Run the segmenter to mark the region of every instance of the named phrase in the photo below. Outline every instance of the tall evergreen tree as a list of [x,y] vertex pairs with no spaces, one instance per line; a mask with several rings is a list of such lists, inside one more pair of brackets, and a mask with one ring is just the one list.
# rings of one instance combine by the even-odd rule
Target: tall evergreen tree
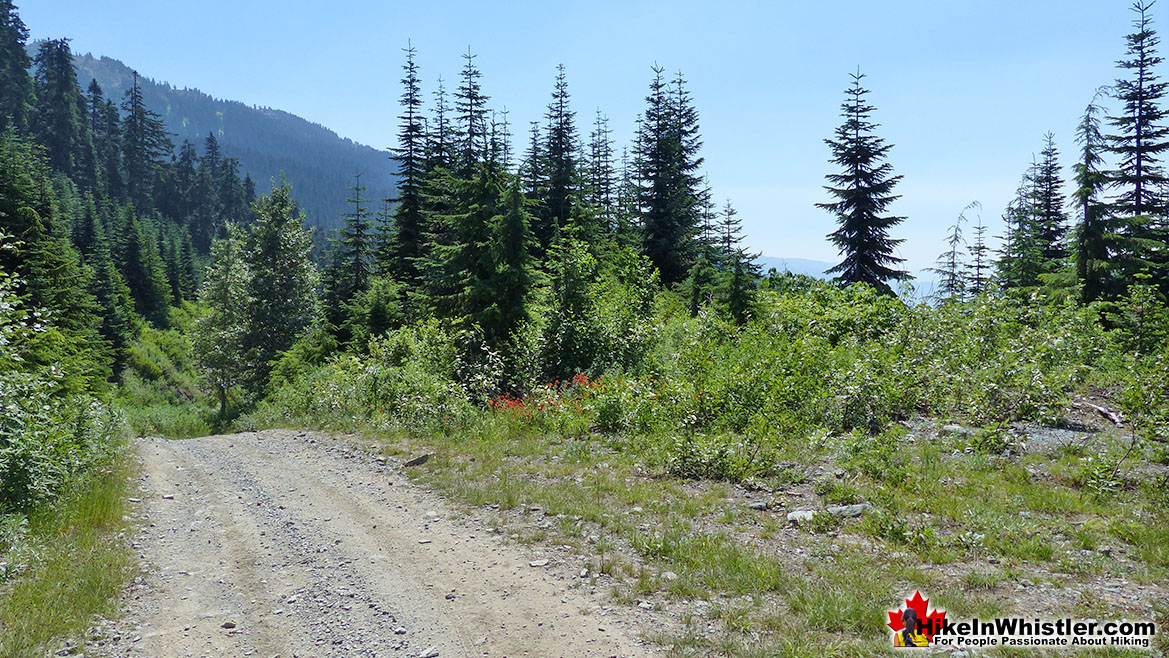
[[248,304],[242,346],[247,364],[246,387],[254,394],[260,393],[267,383],[273,360],[309,328],[317,315],[316,291],[318,274],[309,257],[312,246],[312,236],[303,228],[304,218],[291,198],[291,187],[282,180],[269,194],[260,198],[256,205],[257,219],[248,232],[243,258],[249,272],[247,291]]
[[[975,296],[980,295],[987,291],[991,280],[990,271],[989,249],[986,239],[986,227],[979,212],[977,216],[977,223],[973,227],[973,240],[968,243],[967,252],[970,259],[966,264],[969,277],[969,291]],[[981,210],[981,203],[977,206]]]
[[616,233],[617,188],[618,182],[615,169],[612,139],[607,117],[597,108],[593,129],[590,134],[586,172],[585,197],[584,202],[596,212],[607,233],[611,235]]
[[422,98],[414,47],[407,47],[406,54],[405,75],[401,81],[404,88],[400,103],[403,109],[398,136],[398,145],[392,157],[397,164],[398,183],[397,204],[394,214],[394,230],[382,269],[394,273],[400,281],[412,284],[418,281],[418,261],[422,257],[424,226],[422,191],[425,175],[425,130],[421,115]]
[[13,0],[0,0],[0,132],[12,125],[17,131],[26,130],[33,100],[33,80],[29,73],[31,62],[25,47],[29,33],[18,14]]
[[463,57],[465,61],[461,74],[461,81],[455,95],[455,110],[458,116],[458,135],[459,139],[457,172],[461,177],[468,178],[473,175],[477,163],[486,161],[489,150],[487,118],[487,102],[489,98],[483,94],[480,83],[481,73],[474,63],[475,55],[468,51]]
[[354,296],[367,288],[371,276],[373,251],[371,227],[367,201],[361,194],[369,189],[361,184],[361,173],[356,173],[354,184],[349,189],[351,195],[346,201],[352,205],[352,210],[344,216],[344,224],[334,244],[331,264],[328,274],[328,307],[326,311],[335,325],[341,325],[344,307]]
[[1087,107],[1076,130],[1076,140],[1080,148],[1079,161],[1072,167],[1076,191],[1072,194],[1080,217],[1074,233],[1072,256],[1076,266],[1076,276],[1080,289],[1080,298],[1083,303],[1094,301],[1106,291],[1110,254],[1121,251],[1114,243],[1117,237],[1110,228],[1110,215],[1100,196],[1109,178],[1103,168],[1105,142],[1100,130],[1100,106],[1096,104],[1099,93]]
[[965,296],[968,286],[968,275],[965,261],[962,256],[967,247],[967,243],[962,234],[962,224],[967,221],[966,212],[972,209],[981,208],[981,203],[974,201],[967,205],[959,215],[954,224],[948,229],[947,248],[937,259],[935,265],[931,271],[939,276],[937,295],[942,301],[960,301]]
[[435,305],[438,314],[468,325],[482,322],[484,313],[493,305],[494,299],[488,283],[494,271],[491,226],[499,210],[501,191],[499,174],[484,163],[479,163],[473,179],[456,181],[454,194],[457,200],[450,213],[435,218],[435,224],[442,234],[433,244],[429,277]]
[[221,419],[226,415],[230,391],[244,380],[247,366],[245,344],[249,309],[253,306],[248,296],[250,277],[243,251],[243,237],[235,227],[228,227],[226,238],[215,241],[204,284],[198,295],[206,313],[197,319],[193,337],[193,342],[198,361],[215,390]]
[[1061,267],[1068,255],[1065,242],[1067,227],[1067,218],[1064,211],[1065,199],[1062,190],[1063,184],[1053,134],[1049,132],[1045,137],[1045,144],[1041,153],[1034,181],[1036,200],[1035,228],[1034,233],[1039,247],[1044,273],[1050,273]]
[[428,174],[439,167],[450,170],[455,156],[456,142],[456,136],[451,123],[450,110],[442,77],[438,76],[435,94],[434,120],[430,122],[427,137],[427,151],[425,168]]
[[835,138],[825,140],[833,155],[832,162],[842,168],[841,173],[825,176],[832,185],[824,187],[837,201],[815,205],[837,216],[840,227],[828,236],[844,258],[841,263],[829,269],[827,273],[837,273],[837,280],[845,284],[864,282],[885,293],[892,293],[887,281],[909,279],[908,272],[896,267],[905,260],[894,255],[895,248],[903,241],[889,237],[889,230],[903,221],[904,217],[884,215],[889,205],[900,197],[891,192],[902,176],[893,174],[893,167],[885,158],[892,146],[873,133],[879,125],[869,120],[875,109],[864,97],[870,92],[861,86],[864,74],[852,74],[853,84],[846,92],[846,100],[841,106],[842,124],[835,132]]
[[56,171],[67,176],[76,176],[79,172],[75,167],[74,159],[82,153],[82,147],[85,142],[85,125],[81,117],[82,97],[67,39],[52,39],[40,43],[35,62],[36,71],[34,79],[35,97],[31,121],[32,133],[36,140],[45,147],[50,166]]
[[1119,159],[1117,169],[1111,174],[1112,186],[1120,192],[1112,205],[1114,231],[1123,237],[1121,253],[1114,254],[1123,285],[1131,282],[1138,271],[1152,268],[1155,281],[1169,289],[1169,255],[1166,251],[1169,237],[1164,218],[1166,201],[1161,193],[1166,181],[1161,160],[1169,144],[1169,128],[1165,124],[1166,109],[1161,105],[1168,87],[1154,71],[1163,59],[1156,54],[1159,40],[1153,27],[1150,12],[1154,1],[1139,0],[1132,5],[1134,31],[1126,36],[1126,58],[1117,62],[1118,67],[1127,73],[1128,77],[1117,80],[1114,87],[1116,99],[1121,102],[1122,111],[1108,120],[1115,132],[1109,138],[1111,149]]
[[168,322],[168,310],[171,298],[170,287],[165,270],[165,265],[158,248],[158,242],[149,223],[141,219],[130,205],[124,209],[124,231],[122,235],[123,272],[137,312],[159,327],[166,327]]
[[159,115],[147,108],[138,81],[138,75],[134,71],[132,86],[126,91],[123,103],[124,118],[122,140],[122,153],[128,196],[140,211],[146,211],[153,206],[152,194],[157,174],[157,161],[164,155],[168,155],[174,150]]
[[500,213],[491,219],[491,249],[493,269],[485,285],[494,301],[483,311],[479,321],[487,343],[497,349],[506,347],[517,329],[530,319],[529,298],[538,276],[533,253],[536,245],[534,235],[530,228],[534,218],[526,209],[527,202],[520,191],[519,178],[512,176],[502,199]]
[[698,171],[704,161],[698,154],[701,144],[698,132],[698,117],[680,74],[668,85],[662,77],[663,69],[655,67],[645,110],[638,134],[636,160],[640,185],[638,200],[644,252],[659,271],[664,284],[671,285],[681,281],[686,275],[697,252],[695,239],[699,228],[702,205],[709,191],[702,187]]
[[547,188],[544,202],[540,208],[541,214],[535,232],[542,250],[546,250],[572,215],[572,209],[576,192],[577,170],[575,114],[570,108],[564,65],[559,65],[552,99],[545,115],[547,125],[543,155],[547,176]]

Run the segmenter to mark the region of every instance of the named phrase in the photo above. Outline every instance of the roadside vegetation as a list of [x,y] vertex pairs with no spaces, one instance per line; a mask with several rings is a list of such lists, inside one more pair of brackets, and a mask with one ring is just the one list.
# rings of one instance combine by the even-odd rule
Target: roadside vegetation
[[[779,276],[763,287],[754,318],[743,327],[714,312],[690,317],[670,294],[658,295],[641,312],[666,321],[639,334],[638,358],[614,363],[609,349],[589,372],[535,386],[527,395],[489,394],[460,380],[460,337],[433,324],[400,329],[371,342],[368,354],[345,354],[284,381],[240,426],[305,426],[371,433],[390,455],[435,455],[411,474],[488,518],[513,540],[571,547],[590,570],[585,583],[611,586],[615,600],[671,612],[658,639],[679,655],[873,655],[888,646],[885,612],[918,588],[953,615],[984,618],[1006,613],[1167,619],[1169,472],[1163,418],[1164,343],[1149,352],[1133,349],[1141,334],[1162,330],[1118,320],[1137,312],[1142,292],[1106,309],[1035,296],[987,295],[964,303],[908,305],[859,286],[844,289],[808,279]],[[837,517],[828,507],[866,504],[858,516]],[[811,521],[792,524],[787,512],[816,509]],[[1102,329],[1103,312],[1118,318],[1115,330]],[[476,383],[502,376],[480,369]],[[590,332],[611,326],[603,314]]]

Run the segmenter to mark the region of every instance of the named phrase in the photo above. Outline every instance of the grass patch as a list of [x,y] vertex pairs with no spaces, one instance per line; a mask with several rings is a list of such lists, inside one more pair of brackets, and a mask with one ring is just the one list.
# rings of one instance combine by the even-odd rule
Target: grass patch
[[36,511],[28,518],[27,531],[10,545],[3,547],[5,558],[28,565],[13,581],[0,586],[0,656],[15,658],[43,656],[50,642],[60,637],[80,637],[86,631],[93,615],[113,612],[118,597],[132,572],[134,561],[126,543],[117,535],[128,527],[123,518],[132,470],[130,458],[122,456],[79,477],[63,496],[46,508]]

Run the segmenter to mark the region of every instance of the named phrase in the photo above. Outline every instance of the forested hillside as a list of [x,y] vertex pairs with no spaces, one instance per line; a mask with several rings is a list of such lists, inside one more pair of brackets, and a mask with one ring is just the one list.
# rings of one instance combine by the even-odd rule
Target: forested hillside
[[[225,157],[237,158],[242,175],[250,176],[261,190],[267,190],[272,180],[279,180],[281,172],[293,186],[298,204],[305,210],[309,225],[323,229],[318,234],[323,238],[329,229],[336,228],[345,209],[346,190],[356,173],[361,172],[372,197],[379,200],[392,197],[394,187],[393,166],[385,151],[358,144],[340,137],[327,128],[274,108],[248,106],[234,101],[216,99],[196,89],[180,88],[141,77],[139,83],[146,107],[160,116],[166,129],[177,143],[186,140],[200,145],[209,134],[214,134]],[[87,54],[75,56],[79,84],[84,90],[95,79],[109,97],[119,99],[133,85],[133,71],[129,66],[115,59]]]
[[[331,130],[280,110],[250,106],[209,96],[197,89],[183,89],[147,78],[138,78],[146,109],[156,112],[177,143],[187,139],[198,145],[211,133],[219,140],[223,156],[240,160],[240,173],[251,177],[264,192],[283,174],[296,189],[297,202],[304,210],[310,227],[321,227],[320,237],[339,225],[341,214],[345,213],[345,189],[350,186],[355,173],[361,173],[374,199],[389,199],[394,190],[393,165],[386,152],[339,137]],[[110,98],[120,98],[133,83],[133,71],[125,64],[109,57],[98,57],[88,54],[76,56],[77,80],[84,90],[94,78]]]

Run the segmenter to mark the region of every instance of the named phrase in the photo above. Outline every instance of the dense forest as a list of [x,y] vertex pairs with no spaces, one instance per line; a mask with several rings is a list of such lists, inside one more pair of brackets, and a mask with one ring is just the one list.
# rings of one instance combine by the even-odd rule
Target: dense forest
[[[794,454],[839,436],[850,472],[881,490],[912,486],[899,446],[905,420],[922,415],[986,427],[972,451],[1011,456],[1010,422],[1066,423],[1066,406],[1089,390],[1131,422],[1131,448],[1086,457],[1068,486],[1103,497],[1125,488],[1122,464],[1169,457],[1169,311],[1169,184],[1162,162],[1169,140],[1158,40],[1147,1],[1141,0],[1111,87],[1084,90],[1086,106],[1076,130],[1078,148],[1065,181],[1052,134],[1036,136],[1041,155],[1023,171],[1016,198],[1003,213],[1001,247],[991,248],[990,226],[958,216],[935,267],[940,289],[929,301],[896,294],[908,275],[898,256],[896,150],[882,139],[863,73],[845,77],[839,128],[826,138],[825,228],[841,255],[829,281],[758,268],[732,201],[718,200],[704,177],[698,105],[683,74],[654,67],[632,144],[616,145],[603,113],[582,120],[572,108],[568,73],[557,69],[543,120],[520,131],[493,109],[471,51],[450,87],[419,69],[413,48],[404,49],[397,141],[384,166],[399,182],[391,200],[368,188],[371,174],[344,173],[346,210],[336,231],[314,235],[309,227],[329,225],[297,204],[299,186],[280,181],[265,195],[243,170],[287,157],[237,135],[229,158],[212,127],[202,140],[176,143],[134,73],[121,94],[110,94],[93,76],[83,87],[67,38],[40,42],[30,58],[26,30],[12,0],[0,0],[0,403],[0,512],[14,519],[57,495],[70,479],[113,452],[127,420],[136,433],[192,436],[224,428],[298,425],[447,434],[503,422],[511,436],[609,437],[610,446],[673,478],[737,481],[779,476]],[[892,521],[870,528],[879,540],[924,551],[937,548]],[[1154,507],[1169,491],[1163,482],[1128,494]],[[1163,551],[1148,560],[1153,569],[1169,567]],[[1130,540],[1160,542],[1165,533]]]

